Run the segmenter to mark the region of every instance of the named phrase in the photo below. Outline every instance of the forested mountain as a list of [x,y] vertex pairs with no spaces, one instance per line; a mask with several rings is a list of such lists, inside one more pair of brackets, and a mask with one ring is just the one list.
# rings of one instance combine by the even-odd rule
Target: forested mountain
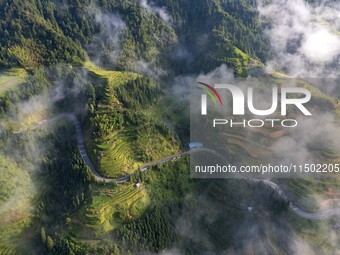
[[[6,66],[20,65],[26,67],[31,67],[62,62],[79,64],[87,58],[86,49],[93,47],[96,54],[100,50],[102,37],[96,38],[100,33],[117,33],[114,23],[111,31],[105,31],[105,25],[102,21],[106,14],[116,13],[122,16],[127,26],[122,39],[124,45],[121,51],[121,59],[136,59],[135,53],[139,57],[151,58],[153,49],[160,50],[177,39],[172,33],[172,29],[163,24],[160,19],[154,16],[146,16],[137,3],[130,3],[130,1],[98,1],[98,3],[90,1],[1,1],[1,65]],[[162,40],[155,39],[159,35],[162,35]],[[122,68],[129,64],[124,62]],[[111,45],[103,45],[108,49]],[[111,37],[109,34],[103,36]]]
[[88,1],[50,1],[31,0],[23,2],[16,0],[8,0],[0,2],[0,27],[1,31],[0,48],[0,64],[4,67],[19,65],[28,68],[51,64],[59,62],[72,63],[79,65],[89,57],[98,60],[102,66],[113,67],[120,69],[133,69],[134,61],[144,61],[154,65],[160,65],[167,69],[173,69],[177,72],[202,70],[207,71],[224,62],[235,66],[237,74],[242,74],[243,69],[254,59],[265,60],[268,53],[268,46],[262,34],[262,24],[258,17],[253,1],[227,1],[223,0],[215,1],[202,0],[196,1],[155,1],[155,4],[162,6],[171,15],[165,20],[162,16],[143,7],[139,1]]
[[176,0],[158,0],[154,1],[161,6],[165,6],[171,16],[182,45],[192,57],[194,65],[191,68],[192,71],[199,69],[207,71],[211,68],[216,67],[216,64],[226,63],[230,64],[236,68],[236,73],[241,74],[244,67],[251,62],[251,58],[263,61],[269,56],[269,50],[268,43],[263,34],[263,24],[258,15],[255,1],[251,0],[238,1],[228,0],[209,1],[203,0],[194,1]]
[[[58,61],[67,62],[80,61],[85,59],[85,54],[79,42],[85,42],[84,33],[92,33],[85,29],[86,24],[83,31],[76,34],[78,39],[74,40],[69,36],[67,28],[61,29],[62,23],[58,24],[57,19],[54,14],[54,10],[59,8],[50,2],[40,1],[1,1],[1,64],[4,66],[13,66],[18,65],[29,68],[41,65],[49,65]],[[79,29],[76,20],[72,20],[72,24],[68,24],[74,28],[72,33]],[[73,16],[70,12],[69,17]]]

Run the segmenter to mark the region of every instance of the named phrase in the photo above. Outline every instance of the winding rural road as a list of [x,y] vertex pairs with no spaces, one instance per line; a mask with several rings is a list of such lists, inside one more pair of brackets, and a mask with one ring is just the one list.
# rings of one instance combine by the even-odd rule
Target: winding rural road
[[288,203],[290,209],[296,214],[304,218],[309,219],[323,219],[338,215],[340,215],[340,208],[333,208],[326,210],[318,212],[307,212],[298,207],[294,202],[290,200],[287,194],[275,183],[269,180],[256,179],[252,179],[253,182],[261,182],[273,189],[284,201]]
[[[106,178],[101,176],[97,171],[91,162],[85,149],[82,131],[80,123],[76,117],[73,113],[63,113],[54,117],[40,121],[37,125],[28,129],[31,130],[38,128],[39,126],[47,124],[60,118],[65,117],[74,123],[76,130],[77,145],[79,152],[82,158],[91,171],[96,181],[100,182],[109,183],[115,181],[118,183],[122,183],[126,182],[130,180],[130,175],[125,176],[117,179]],[[340,216],[340,208],[334,208],[318,212],[307,212],[298,207],[280,187],[275,183],[269,180],[265,179],[247,178],[243,176],[238,174],[239,177],[255,183],[262,183],[274,190],[284,201],[288,203],[290,210],[301,217],[308,219],[323,219],[328,218],[334,216]],[[224,156],[215,151],[211,149],[205,148],[196,148],[198,149],[193,149],[174,155],[144,164],[140,168],[141,172],[147,170],[149,167],[163,163],[182,157],[186,155],[201,151],[205,151],[213,154],[225,160],[226,160]],[[28,130],[24,130],[15,131],[12,133],[21,133]]]

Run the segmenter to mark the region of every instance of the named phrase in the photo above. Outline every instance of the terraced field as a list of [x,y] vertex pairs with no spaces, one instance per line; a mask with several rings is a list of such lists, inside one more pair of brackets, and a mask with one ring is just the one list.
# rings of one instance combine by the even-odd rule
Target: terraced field
[[148,198],[143,187],[135,187],[135,185],[129,183],[120,185],[114,189],[112,185],[107,185],[95,184],[93,195],[93,200],[91,204],[84,207],[80,212],[73,216],[71,225],[70,226],[70,232],[76,236],[85,239],[95,239],[104,236],[117,227],[124,221],[130,220],[140,216],[144,211],[148,202]]
[[103,139],[103,143],[97,145],[97,150],[101,152],[103,156],[101,157],[99,167],[102,171],[106,173],[115,174],[119,175],[122,171],[128,173],[129,173],[129,169],[137,169],[138,167],[137,163],[134,160],[134,153],[132,145],[131,147],[131,142],[129,142],[129,138],[128,133],[124,135],[121,131],[121,133],[112,133]]
[[137,78],[141,76],[139,74],[131,72],[125,72],[109,70],[105,70],[95,65],[91,62],[87,62],[84,64],[84,68],[88,71],[90,75],[99,79],[106,79],[109,84],[113,86],[118,86],[124,84],[129,81]]
[[87,69],[91,75],[95,78],[105,80],[110,87],[114,87],[122,85],[127,83],[128,81],[133,80],[141,76],[141,75],[135,73],[129,72],[114,71],[108,70],[104,70],[94,67],[92,67]]
[[[112,177],[112,176],[116,177],[128,172],[128,169],[137,169],[136,163],[134,160],[133,149],[129,140],[129,136],[128,131],[124,132],[114,132],[114,131],[106,136],[96,139],[92,138],[93,134],[90,134],[84,139],[87,140],[86,144],[89,144],[88,149],[91,160],[95,163],[98,170],[104,175]],[[131,80],[133,80],[139,77],[139,75],[134,73],[114,71],[108,71],[96,69],[89,69],[90,73],[93,78],[104,85],[106,97],[102,103],[98,107],[98,114],[105,117],[112,112],[112,107],[120,104],[119,100],[112,94],[112,90],[116,87],[122,85]],[[110,100],[109,105],[106,100]],[[98,157],[98,153],[100,153],[101,157]]]
[[119,99],[116,91],[120,86],[124,86],[129,82],[142,77],[141,75],[134,73],[128,72],[110,71],[102,70],[92,67],[88,69],[92,78],[98,83],[102,85],[102,93],[104,97],[100,99],[97,107],[95,119],[99,129],[108,129],[105,135],[100,135],[92,133],[93,125],[88,127],[88,132],[85,132],[85,144],[89,144],[87,150],[92,161],[97,169],[103,176],[117,178],[124,176],[133,172],[141,165],[146,162],[164,157],[179,152],[179,148],[175,140],[170,139],[159,131],[161,125],[154,119],[149,116],[149,111],[146,109],[142,111],[138,112],[138,118],[142,119],[146,122],[137,126],[135,123],[128,123],[134,121],[134,119],[125,123],[123,128],[116,129],[113,126],[116,121],[115,118],[124,118],[124,120],[132,117],[126,117],[125,114],[130,116],[136,113],[136,111],[129,109]]

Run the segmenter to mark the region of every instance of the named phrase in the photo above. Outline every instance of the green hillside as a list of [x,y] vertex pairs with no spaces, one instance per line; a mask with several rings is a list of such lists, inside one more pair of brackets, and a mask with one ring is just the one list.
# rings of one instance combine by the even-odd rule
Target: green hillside
[[[262,25],[252,7],[252,1],[245,1],[237,2],[201,0],[197,2],[177,0],[169,1],[154,1],[168,10],[173,22],[168,23],[160,16],[144,8],[136,1],[98,1],[92,2],[88,0],[75,2],[65,1],[60,2],[31,0],[22,4],[16,0],[7,0],[0,3],[1,15],[0,29],[3,34],[0,40],[0,65],[5,66],[20,66],[30,69],[34,67],[59,63],[73,63],[77,65],[86,62],[90,58],[105,67],[132,70],[136,69],[136,60],[148,63],[151,68],[164,68],[168,73],[201,70],[208,71],[218,66],[222,63],[227,63],[234,67],[237,75],[246,75],[245,71],[249,63],[256,64],[259,60],[263,61],[268,54],[268,46],[266,41],[261,37]],[[119,44],[119,50],[116,55],[113,44]],[[119,35],[119,43],[114,39],[115,33]],[[112,14],[112,23],[107,19]],[[182,51],[187,52],[186,55],[180,56]],[[178,51],[179,57],[175,57]],[[110,23],[105,25],[106,20]]]
[[0,254],[16,254],[15,247],[25,243],[28,238],[29,233],[25,233],[25,228],[30,224],[32,215],[31,214],[32,205],[30,200],[33,192],[32,182],[28,173],[9,158],[1,155],[0,160],[1,175],[0,176],[0,215],[1,219],[0,230]]
[[148,203],[147,195],[142,187],[138,188],[133,185],[135,184],[126,184],[116,187],[108,185],[104,186],[100,185],[95,185],[92,197],[93,200],[91,204],[81,210],[76,214],[71,217],[71,223],[69,226],[69,233],[76,238],[84,241],[91,240],[98,240],[102,239],[115,229],[121,226],[122,223],[129,220],[140,217],[147,207]]
[[104,94],[93,106],[93,113],[90,114],[90,124],[87,139],[92,161],[95,162],[99,170],[104,176],[113,177],[120,177],[133,172],[142,164],[171,155],[179,152],[179,145],[173,135],[165,124],[152,118],[148,113],[153,111],[157,104],[156,100],[160,91],[159,86],[156,82],[149,78],[132,73],[124,72],[96,70],[92,72],[95,80],[104,84]]
[[0,94],[2,94],[2,95],[10,90],[14,90],[17,89],[20,84],[24,83],[25,79],[27,78],[27,74],[25,70],[24,69],[16,68],[12,68],[14,69],[4,70],[0,73]]

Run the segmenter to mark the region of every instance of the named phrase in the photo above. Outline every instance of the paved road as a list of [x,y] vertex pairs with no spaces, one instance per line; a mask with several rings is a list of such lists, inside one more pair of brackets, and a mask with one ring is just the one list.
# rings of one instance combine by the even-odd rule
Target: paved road
[[251,181],[257,182],[261,182],[273,189],[283,200],[289,204],[289,207],[291,211],[304,218],[309,219],[323,219],[338,215],[340,215],[340,208],[335,208],[313,213],[308,212],[304,211],[297,206],[294,202],[290,200],[287,194],[275,183],[269,180],[266,180],[254,179]]
[[306,212],[297,207],[294,203],[290,203],[289,206],[292,211],[298,215],[304,218],[309,219],[324,219],[329,218],[335,216],[339,216],[340,214],[340,208],[334,208],[318,212],[312,213]]
[[[80,154],[85,163],[91,171],[96,181],[105,183],[109,183],[114,181],[114,180],[118,183],[122,183],[126,182],[130,180],[130,174],[123,177],[115,179],[111,178],[106,178],[101,176],[93,165],[85,149],[82,130],[80,123],[76,117],[73,113],[63,113],[55,116],[51,118],[42,120],[36,125],[28,129],[16,131],[12,132],[17,134],[24,132],[28,130],[32,130],[36,129],[41,126],[46,125],[61,118],[67,117],[70,121],[74,123],[76,130],[77,146]],[[164,158],[151,162],[145,164],[140,167],[140,170],[143,171],[147,170],[149,167],[170,161],[174,159],[190,153],[190,150],[185,152]]]
[[[83,136],[80,123],[77,119],[75,115],[70,113],[66,113],[59,116],[60,117],[64,116],[66,117],[73,122],[76,128],[76,132],[78,147],[80,153],[82,158],[86,164],[90,169],[94,176],[97,181],[106,183],[116,181],[117,183],[121,183],[126,182],[130,180],[130,175],[127,175],[123,177],[115,179],[105,178],[100,175],[95,168],[91,162],[89,158],[85,149],[84,144]],[[178,154],[161,159],[156,161],[150,162],[140,167],[140,170],[143,171],[147,170],[149,167],[170,161],[174,159],[182,156],[189,153],[190,152],[183,152],[185,153]]]
[[[130,175],[125,176],[117,179],[113,179],[102,177],[97,171],[91,162],[85,149],[84,144],[83,136],[80,123],[77,119],[75,115],[71,113],[62,113],[52,118],[45,120],[40,121],[36,126],[29,128],[29,130],[35,129],[42,125],[44,125],[63,117],[67,117],[71,121],[74,123],[76,130],[76,135],[77,139],[78,149],[82,158],[91,171],[96,181],[101,182],[109,183],[114,181],[114,180],[118,183],[122,183],[126,182],[130,180]],[[288,203],[291,211],[300,216],[307,219],[323,219],[328,218],[334,216],[340,216],[340,208],[334,208],[318,212],[310,213],[312,212],[307,212],[298,207],[294,202],[290,200],[288,195],[275,183],[269,180],[264,179],[248,178],[241,175],[237,174],[239,178],[245,179],[252,182],[257,183],[261,182],[275,191],[284,201]],[[180,158],[186,155],[198,152],[203,151],[213,154],[218,157],[228,162],[223,155],[211,149],[205,148],[196,148],[198,149],[193,149],[158,160],[147,163],[141,166],[139,170],[144,171],[153,166],[173,160]],[[13,132],[15,133],[21,133],[28,130],[21,130]]]
[[[87,153],[85,149],[84,143],[83,136],[80,123],[74,114],[69,113],[65,113],[58,116],[59,118],[64,116],[74,123],[76,130],[76,135],[78,147],[79,152],[86,165],[88,166],[92,173],[96,181],[108,183],[106,182],[113,182],[114,179],[106,178],[102,177],[97,171],[90,160]],[[116,182],[121,182],[121,180],[117,178]]]

